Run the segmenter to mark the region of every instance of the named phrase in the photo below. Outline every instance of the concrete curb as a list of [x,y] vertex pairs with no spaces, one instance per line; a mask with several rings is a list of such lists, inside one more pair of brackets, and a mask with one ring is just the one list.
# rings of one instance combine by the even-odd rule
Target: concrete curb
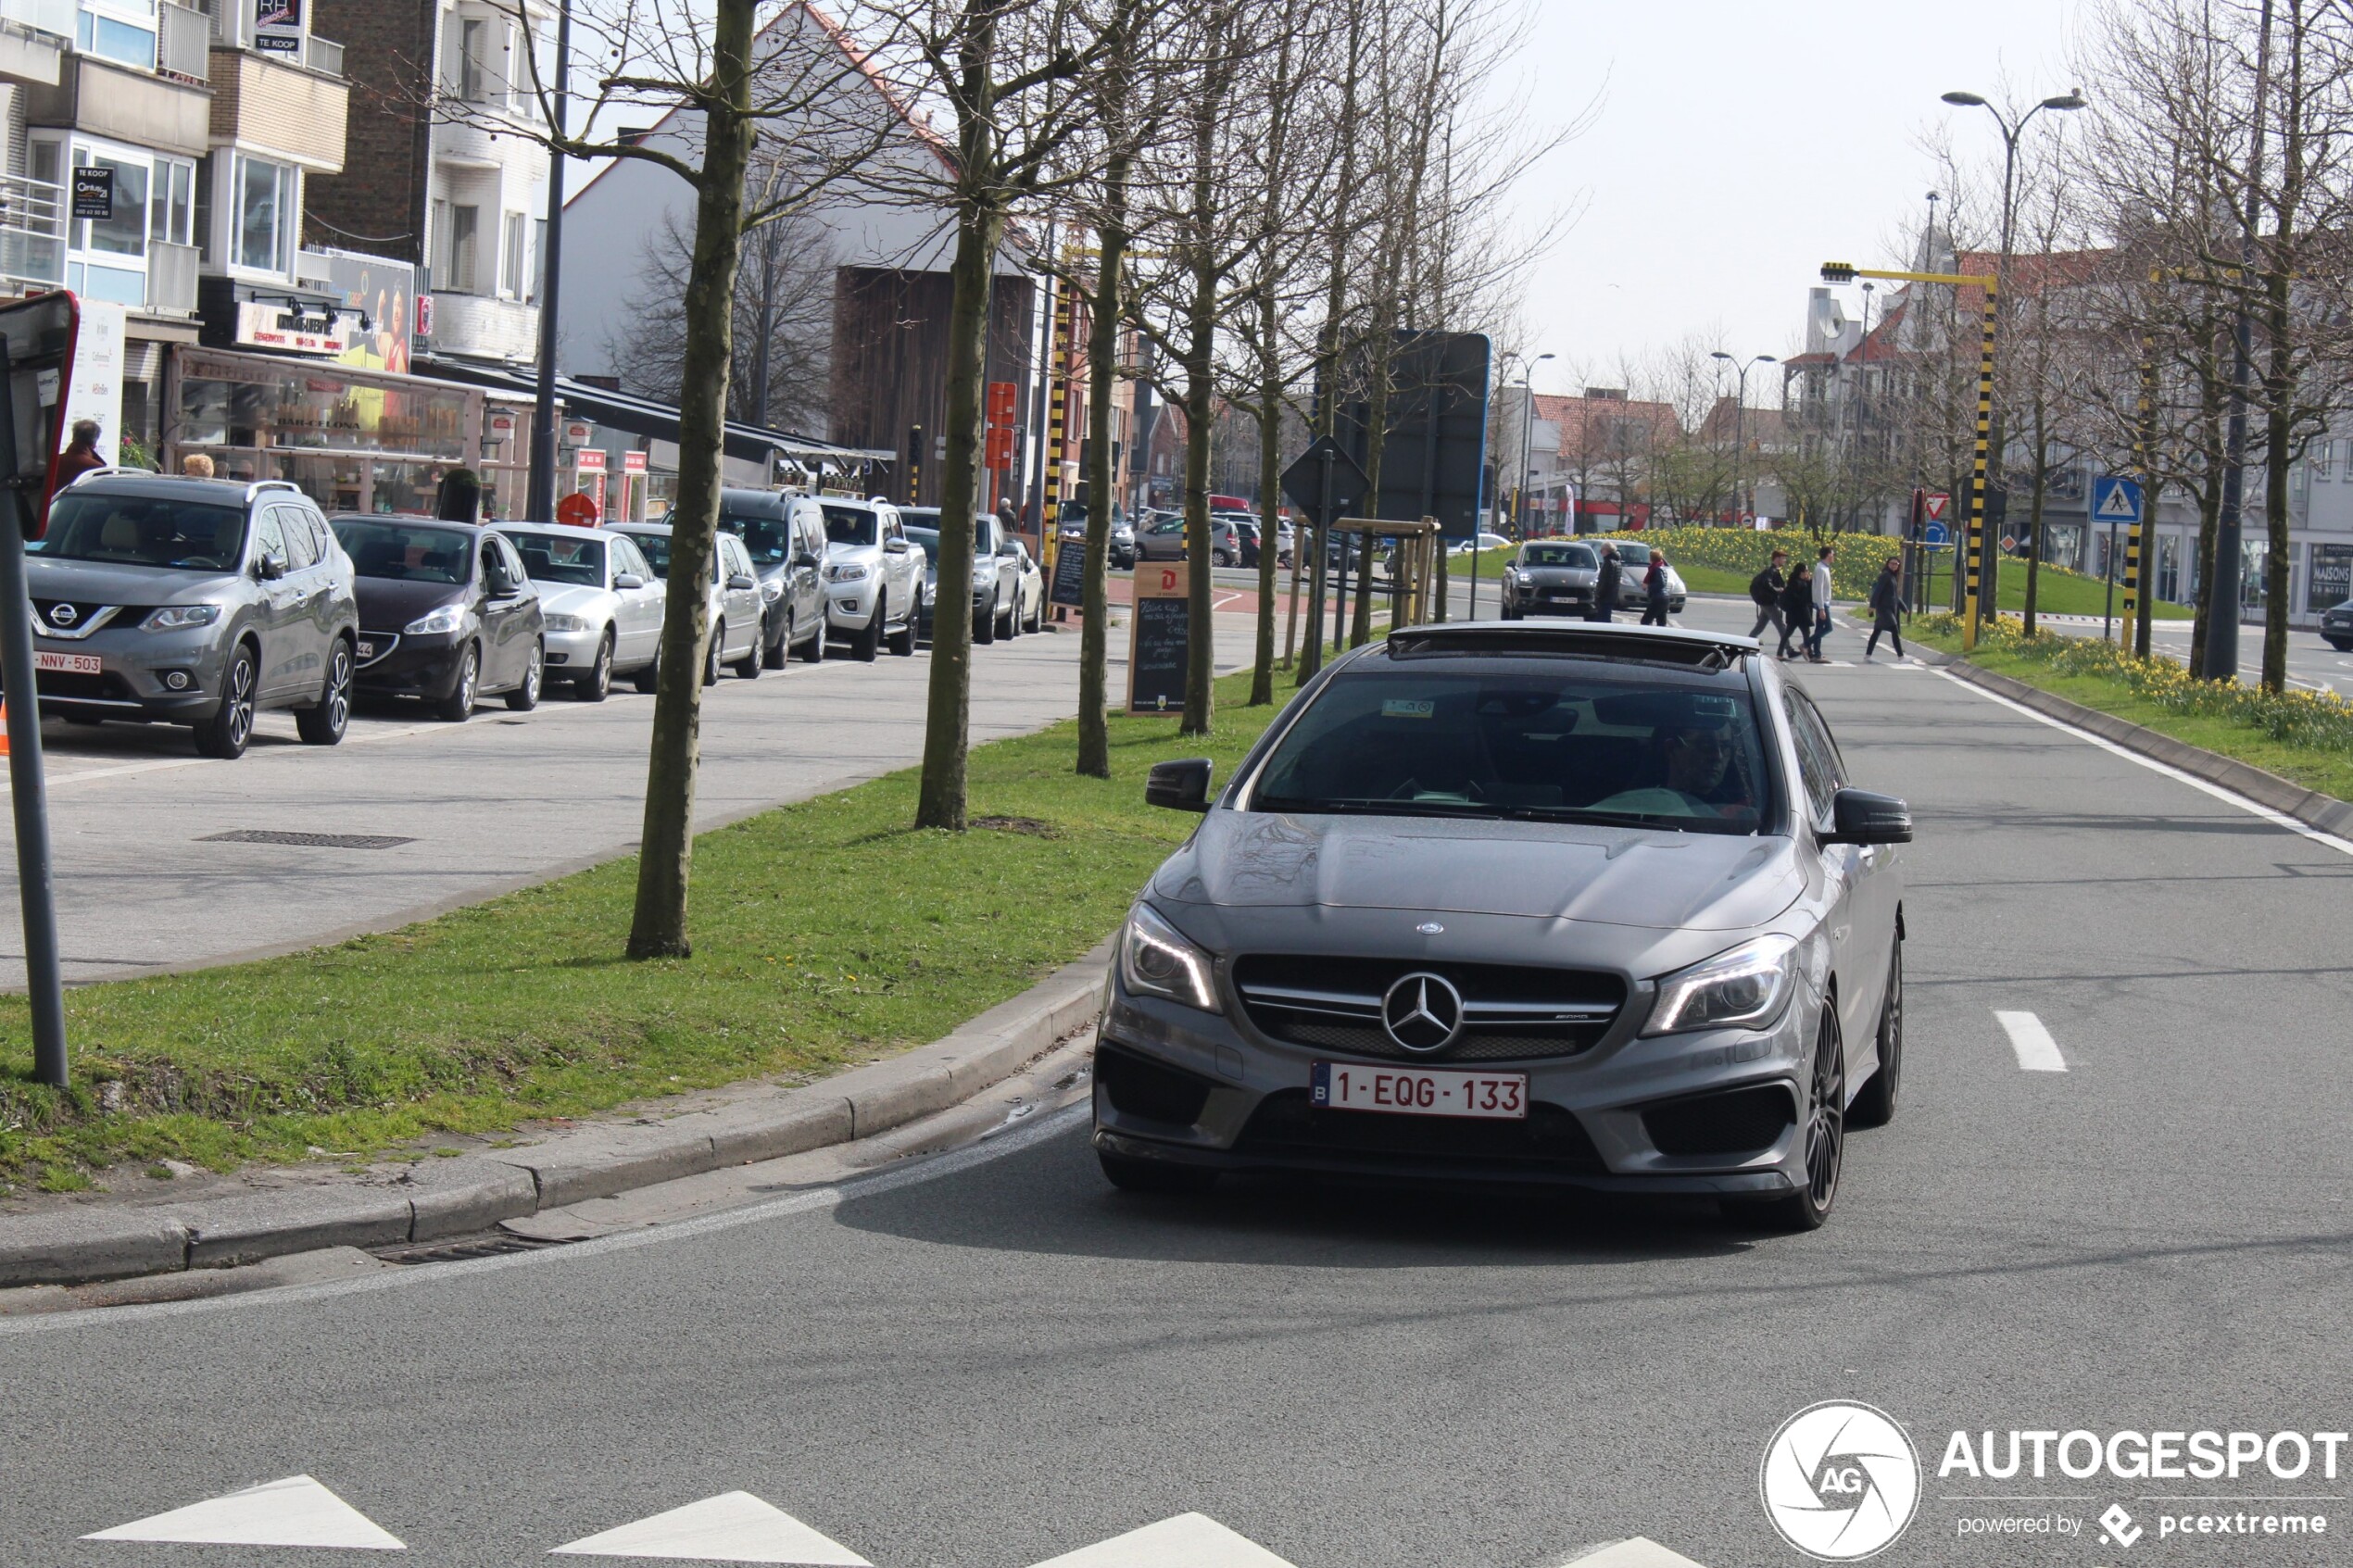
[[519,1148],[421,1162],[390,1184],[283,1187],[157,1207],[100,1204],[0,1219],[0,1287],[72,1284],[249,1263],[277,1256],[338,1246],[363,1248],[426,1242],[480,1231],[505,1221],[654,1184],[868,1137],[952,1106],[1013,1075],[1093,1020],[1111,956],[1108,942],[1024,993],[982,1013],[940,1041],[813,1084],[770,1091],[661,1119],[658,1105],[636,1122],[574,1128]]
[[1964,681],[2239,795],[2314,829],[2338,836],[2353,837],[2353,805],[2264,771],[1977,666],[1967,659],[1923,647],[1917,656]]

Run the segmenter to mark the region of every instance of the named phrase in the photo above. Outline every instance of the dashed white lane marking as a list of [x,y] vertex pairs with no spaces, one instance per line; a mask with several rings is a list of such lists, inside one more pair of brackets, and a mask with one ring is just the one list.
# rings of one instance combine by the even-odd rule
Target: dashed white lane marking
[[1976,696],[2079,739],[2133,763],[2183,784],[2303,837],[2344,854],[2353,857],[2353,842],[2317,829],[2243,796],[1990,691],[1939,668],[1935,673]]
[[86,1536],[82,1539],[391,1550],[406,1550],[402,1543],[307,1474],[252,1486],[218,1498]]
[[2007,1035],[2020,1068],[2024,1071],[2063,1073],[2069,1069],[2056,1041],[2034,1012],[1995,1010],[1994,1016]]
[[716,1496],[552,1549],[552,1554],[564,1554],[768,1564],[823,1565],[826,1568],[872,1568],[867,1560],[752,1494],[739,1490]]
[[1039,1563],[1035,1568],[1292,1568],[1288,1562],[1205,1515],[1191,1512]]
[[1575,1559],[1562,1568],[1704,1568],[1700,1564],[1644,1537],[1635,1537]]

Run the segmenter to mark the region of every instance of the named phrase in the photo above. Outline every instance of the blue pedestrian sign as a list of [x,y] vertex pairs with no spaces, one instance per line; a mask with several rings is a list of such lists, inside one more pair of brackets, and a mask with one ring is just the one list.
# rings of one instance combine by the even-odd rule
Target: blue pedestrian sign
[[2138,525],[2143,521],[2143,493],[2139,482],[2124,477],[2102,475],[2094,478],[2091,518],[2095,524]]
[[1931,546],[1943,546],[1950,543],[1950,533],[1946,524],[1940,521],[1929,521],[1923,528],[1922,536],[1924,544]]

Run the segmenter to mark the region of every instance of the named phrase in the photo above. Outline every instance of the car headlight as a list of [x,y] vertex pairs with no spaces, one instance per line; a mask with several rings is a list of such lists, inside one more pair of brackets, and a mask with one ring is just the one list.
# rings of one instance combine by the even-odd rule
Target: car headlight
[[421,636],[454,633],[461,625],[465,612],[463,604],[453,603],[442,606],[413,621],[404,628],[404,634]]
[[774,604],[783,596],[784,584],[781,579],[777,578],[763,579],[759,586],[763,603]]
[[544,615],[544,625],[548,632],[573,633],[585,632],[590,629],[590,622],[585,617],[559,612],[550,612]]
[[1763,1026],[1776,1017],[1792,991],[1797,972],[1798,944],[1790,935],[1773,935],[1753,940],[1658,981],[1657,997],[1642,1034],[1648,1035],[1727,1027]]
[[1209,955],[1180,934],[1148,906],[1140,903],[1133,908],[1121,936],[1119,954],[1123,982],[1130,991],[1167,998],[1206,1012],[1222,1011],[1211,977],[1212,962]]
[[196,628],[213,624],[220,615],[220,605],[207,603],[159,608],[149,614],[142,623],[143,629],[151,632],[159,632]]
[[865,564],[851,562],[842,562],[830,565],[825,571],[829,581],[839,583],[852,583],[862,581],[867,577],[869,570]]

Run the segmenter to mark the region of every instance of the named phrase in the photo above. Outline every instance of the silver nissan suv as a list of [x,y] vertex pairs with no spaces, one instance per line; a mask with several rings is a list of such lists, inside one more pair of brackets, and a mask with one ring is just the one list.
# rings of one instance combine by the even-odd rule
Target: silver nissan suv
[[35,619],[36,677],[43,711],[83,721],[120,720],[189,725],[201,754],[228,759],[244,753],[261,709],[292,709],[303,741],[330,746],[344,738],[350,713],[358,625],[354,566],[316,506],[290,483],[215,481],[114,470],[91,473],[55,497],[44,537],[27,546],[29,587]]

